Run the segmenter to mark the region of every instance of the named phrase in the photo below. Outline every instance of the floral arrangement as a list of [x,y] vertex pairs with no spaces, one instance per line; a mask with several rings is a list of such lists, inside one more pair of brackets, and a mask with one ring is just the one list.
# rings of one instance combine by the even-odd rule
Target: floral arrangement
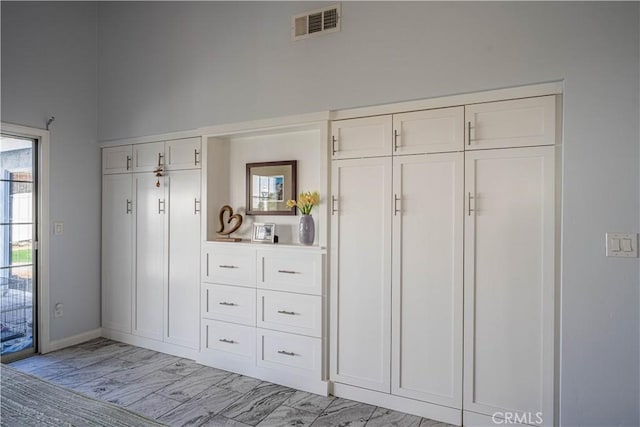
[[314,206],[318,205],[320,200],[318,191],[312,192],[303,192],[299,194],[298,201],[294,200],[288,200],[286,203],[289,208],[296,206],[301,211],[303,215],[309,215],[313,207]]

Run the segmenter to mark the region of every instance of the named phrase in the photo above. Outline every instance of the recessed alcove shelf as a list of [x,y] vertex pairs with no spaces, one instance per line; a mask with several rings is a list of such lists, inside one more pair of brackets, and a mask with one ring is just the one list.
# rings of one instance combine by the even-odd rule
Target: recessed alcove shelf
[[235,212],[243,215],[243,224],[233,236],[247,241],[251,240],[252,223],[257,222],[275,223],[280,246],[291,245],[299,247],[297,228],[299,223],[299,212],[297,216],[279,215],[246,215],[246,164],[251,163],[290,160],[297,160],[297,191],[319,191],[321,196],[321,204],[312,211],[316,227],[316,236],[314,247],[326,247],[327,236],[326,227],[328,180],[328,146],[327,142],[328,128],[328,120],[322,120],[292,124],[279,119],[283,124],[274,123],[256,130],[248,123],[244,129],[240,124],[234,131],[221,133],[213,132],[203,135],[204,168],[203,179],[203,194],[206,195],[204,229],[205,241],[213,241],[218,237],[216,233],[219,227],[218,212],[223,205],[230,205]]

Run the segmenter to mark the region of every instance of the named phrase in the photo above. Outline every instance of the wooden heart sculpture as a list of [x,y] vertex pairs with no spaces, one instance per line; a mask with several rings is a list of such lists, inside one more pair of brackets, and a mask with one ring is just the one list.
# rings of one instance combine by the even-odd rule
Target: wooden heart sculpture
[[[243,219],[242,215],[238,214],[234,214],[232,207],[228,205],[224,205],[219,212],[219,224],[220,226],[216,233],[224,236],[228,236],[239,229],[242,225]],[[226,224],[231,224],[235,220],[236,222],[229,230],[225,231]],[[229,218],[225,221],[225,213],[229,213]]]

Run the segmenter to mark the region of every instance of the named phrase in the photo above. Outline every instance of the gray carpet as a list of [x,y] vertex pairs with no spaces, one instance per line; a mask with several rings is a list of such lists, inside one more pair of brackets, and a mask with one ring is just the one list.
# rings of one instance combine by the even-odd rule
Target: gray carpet
[[0,391],[0,425],[9,427],[48,426],[94,426],[133,427],[162,426],[164,425],[117,406],[89,398],[47,382],[30,375],[17,371],[0,363],[1,368],[0,373],[1,384]]

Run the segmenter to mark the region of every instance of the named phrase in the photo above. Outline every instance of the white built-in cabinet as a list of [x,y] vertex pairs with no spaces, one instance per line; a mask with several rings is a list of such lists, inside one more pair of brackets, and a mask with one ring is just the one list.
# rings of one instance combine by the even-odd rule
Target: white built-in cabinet
[[556,146],[559,126],[554,95],[342,120],[332,122],[331,242],[330,373],[336,395],[403,410],[455,424],[491,424],[494,412],[531,413],[534,424],[538,412],[544,413],[542,425],[554,424],[554,356],[556,204]]
[[248,243],[231,243],[207,242],[203,245],[201,303],[202,346],[197,361],[211,366],[320,394],[327,395],[327,384],[323,376],[324,287],[324,251],[316,248],[289,246],[264,246]]
[[[137,338],[170,344],[193,350],[199,347],[199,316],[197,308],[199,304],[201,174],[200,169],[200,137],[186,139],[103,148],[103,177],[102,316],[105,335],[133,343],[147,344]],[[160,166],[163,176],[157,178],[153,171]],[[178,349],[177,353],[186,354]]]

